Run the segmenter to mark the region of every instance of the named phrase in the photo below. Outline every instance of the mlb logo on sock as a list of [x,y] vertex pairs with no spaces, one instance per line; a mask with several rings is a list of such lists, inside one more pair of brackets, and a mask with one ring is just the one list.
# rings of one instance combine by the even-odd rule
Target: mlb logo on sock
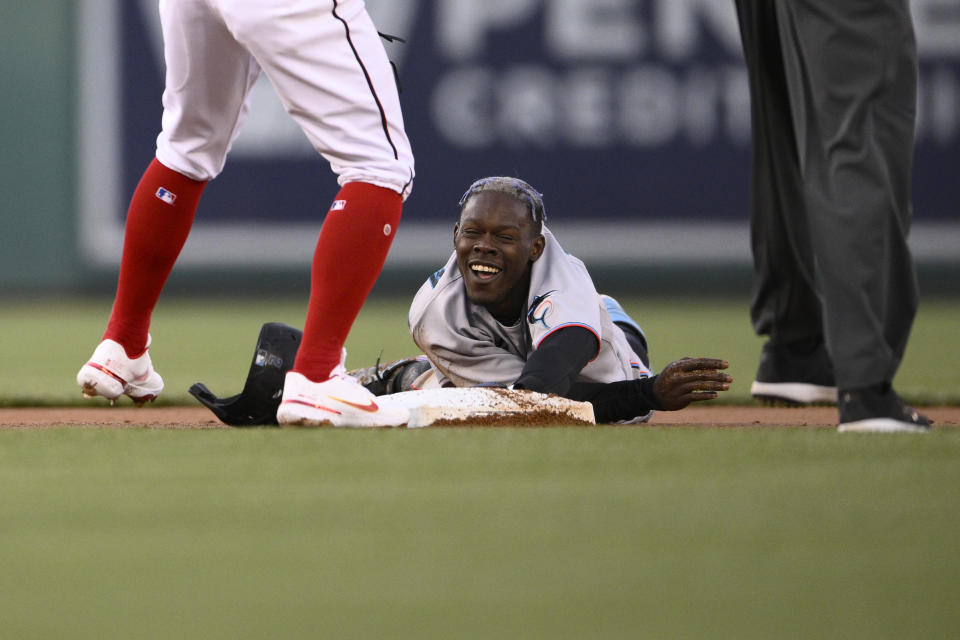
[[156,197],[160,199],[168,204],[173,205],[177,197],[176,194],[169,191],[164,188],[160,187],[156,193]]
[[335,200],[332,204],[330,210],[332,211],[336,211],[345,209],[347,202],[348,201],[340,199],[342,200]]

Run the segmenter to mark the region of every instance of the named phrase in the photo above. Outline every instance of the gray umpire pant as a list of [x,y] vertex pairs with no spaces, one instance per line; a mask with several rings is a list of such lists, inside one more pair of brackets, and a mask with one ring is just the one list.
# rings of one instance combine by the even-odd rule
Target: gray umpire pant
[[752,95],[753,157],[751,192],[751,238],[755,272],[751,315],[755,331],[777,343],[823,339],[833,364],[839,388],[861,387],[892,380],[903,355],[918,303],[915,269],[906,241],[912,211],[910,189],[913,156],[917,84],[917,52],[908,0],[736,0]]

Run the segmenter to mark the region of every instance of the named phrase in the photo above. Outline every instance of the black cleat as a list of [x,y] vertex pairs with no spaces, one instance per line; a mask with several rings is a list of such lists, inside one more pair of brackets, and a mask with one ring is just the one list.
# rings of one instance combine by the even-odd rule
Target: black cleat
[[842,390],[839,400],[839,432],[929,432],[932,420],[905,404],[887,382],[876,386]]
[[347,373],[358,380],[362,386],[372,393],[377,396],[385,395],[412,390],[412,384],[421,374],[430,369],[430,363],[426,356],[417,356],[396,361],[386,364],[377,363],[370,367],[348,371]]
[[778,345],[769,340],[763,348],[755,380],[750,388],[752,396],[766,403],[795,406],[836,404],[837,400],[837,393],[830,359],[822,342],[817,342],[813,348],[802,348],[795,344],[785,345]]

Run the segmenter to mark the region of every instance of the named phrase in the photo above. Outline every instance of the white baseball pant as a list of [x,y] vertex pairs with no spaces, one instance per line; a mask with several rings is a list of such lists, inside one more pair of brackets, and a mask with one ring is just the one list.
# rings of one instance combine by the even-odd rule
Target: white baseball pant
[[411,189],[414,172],[412,151],[404,129],[395,78],[379,36],[361,0],[159,0],[166,67],[162,128],[157,140],[157,159],[166,166],[196,180],[210,180],[222,172],[228,152],[248,113],[250,92],[262,70],[271,82],[284,105],[315,148],[329,162],[341,185],[358,180],[394,190],[406,197]]

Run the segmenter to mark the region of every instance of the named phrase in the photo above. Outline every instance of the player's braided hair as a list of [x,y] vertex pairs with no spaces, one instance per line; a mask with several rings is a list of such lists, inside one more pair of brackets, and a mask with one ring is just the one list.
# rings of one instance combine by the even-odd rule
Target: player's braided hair
[[478,193],[489,191],[505,193],[528,205],[535,229],[539,233],[545,218],[545,211],[543,201],[543,195],[533,188],[530,184],[519,178],[502,176],[493,176],[480,179],[471,184],[459,201],[459,205],[462,210],[469,198]]

